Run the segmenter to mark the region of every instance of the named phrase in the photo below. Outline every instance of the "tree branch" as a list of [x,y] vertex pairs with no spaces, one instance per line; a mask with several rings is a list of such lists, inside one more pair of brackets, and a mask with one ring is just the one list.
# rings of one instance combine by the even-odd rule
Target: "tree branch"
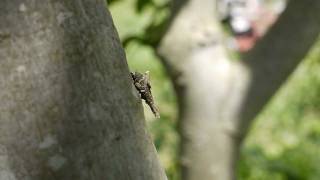
[[252,75],[251,83],[245,100],[242,106],[241,118],[242,120],[240,124],[245,128],[254,117],[262,108],[270,98],[286,79],[308,52],[310,48],[316,41],[320,31],[320,1],[308,0],[293,0],[295,1],[290,1],[285,11],[276,23],[262,40],[257,45],[254,49],[244,56],[245,63],[251,71]]

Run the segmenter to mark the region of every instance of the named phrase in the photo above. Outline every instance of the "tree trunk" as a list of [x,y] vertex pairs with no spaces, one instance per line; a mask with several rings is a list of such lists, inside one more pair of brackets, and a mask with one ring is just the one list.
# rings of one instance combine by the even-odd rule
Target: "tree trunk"
[[141,102],[132,84],[124,52],[121,46],[110,15],[103,0],[84,0],[70,1],[58,0],[54,1],[44,0],[23,1],[19,0],[1,0],[0,5],[0,99],[0,179],[13,180],[49,180],[53,179],[66,180],[160,180],[166,179],[164,172],[159,164],[153,144],[151,139],[146,131]]
[[245,55],[243,61],[230,61],[224,46],[223,35],[216,14],[216,0],[191,0],[187,1],[176,0],[172,8],[180,12],[175,12],[169,27],[158,48],[158,53],[162,58],[173,80],[178,95],[180,112],[179,117],[181,140],[181,152],[182,180],[191,180],[200,179],[205,180],[221,179],[222,180],[235,179],[235,168],[241,143],[253,119],[303,58],[317,38],[320,28],[320,1],[309,0],[297,1],[290,1],[288,7],[280,19],[264,39],[249,54]]

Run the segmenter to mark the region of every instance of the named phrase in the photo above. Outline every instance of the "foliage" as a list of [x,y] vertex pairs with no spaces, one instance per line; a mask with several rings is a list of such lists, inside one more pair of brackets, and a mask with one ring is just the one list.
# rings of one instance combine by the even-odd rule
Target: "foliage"
[[[118,30],[119,30],[119,34],[124,46],[127,46],[131,41],[135,41],[143,44],[155,47],[158,44],[161,37],[165,30],[166,24],[169,17],[169,1],[165,0],[116,0],[112,5],[110,9],[111,13],[115,19],[115,23]],[[125,14],[123,13],[125,10]]]
[[[239,179],[258,180],[267,180],[271,179],[280,180],[291,179],[308,180],[317,179],[320,175],[320,127],[320,43],[318,43],[312,52],[299,67],[288,81],[259,116],[254,124],[242,149],[241,157],[238,166],[238,175]],[[177,132],[177,105],[172,85],[160,61],[155,54],[154,46],[157,42],[162,33],[165,22],[169,15],[168,8],[168,1],[164,0],[114,0],[110,7],[110,9],[121,39],[124,43],[130,70],[143,72],[147,70],[150,71],[152,87],[155,98],[161,112],[161,119],[155,120],[147,106],[145,106],[145,112],[146,118],[162,163],[165,166],[169,180],[179,180],[179,175],[177,167],[178,145],[179,140]]]

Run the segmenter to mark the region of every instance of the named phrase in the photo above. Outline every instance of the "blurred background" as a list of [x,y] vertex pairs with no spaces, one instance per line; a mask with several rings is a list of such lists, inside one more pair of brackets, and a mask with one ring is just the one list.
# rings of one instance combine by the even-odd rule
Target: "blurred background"
[[[294,180],[315,180],[320,178],[320,53],[320,41],[318,41],[280,89],[259,114],[251,126],[247,137],[242,145],[240,159],[237,164],[237,178],[245,180],[283,180],[287,179]],[[150,71],[152,91],[161,113],[161,119],[155,119],[148,107],[144,106],[146,119],[161,161],[166,170],[167,175],[170,180],[177,180],[181,179],[179,171],[179,146],[180,138],[178,132],[178,103],[173,85],[166,70],[158,56],[154,45],[160,38],[164,30],[164,26],[170,17],[170,0],[109,0],[108,4],[116,27],[126,52],[128,63],[131,71],[137,71],[141,72]],[[249,51],[254,46],[256,41],[263,37],[268,28],[275,22],[280,14],[285,8],[286,2],[281,0],[252,1],[250,5],[244,4],[240,1],[221,0],[217,6],[220,20],[225,34],[226,45],[230,55],[233,59],[240,59],[240,53]]]

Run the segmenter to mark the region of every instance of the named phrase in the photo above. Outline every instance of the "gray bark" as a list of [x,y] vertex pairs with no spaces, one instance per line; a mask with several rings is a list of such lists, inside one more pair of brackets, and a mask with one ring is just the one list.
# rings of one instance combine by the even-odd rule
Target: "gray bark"
[[180,112],[179,117],[179,123],[181,138],[181,152],[182,180],[194,180],[199,179],[206,180],[219,179],[224,180],[235,179],[235,168],[241,143],[253,119],[303,58],[317,38],[320,31],[320,1],[308,0],[290,1],[287,9],[266,37],[248,54],[243,57],[244,61],[230,61],[224,46],[223,35],[215,13],[216,9],[214,0],[193,0],[185,1],[177,0],[174,9],[179,9],[179,12],[175,13],[168,29],[158,48],[158,53],[162,58],[171,76],[178,95]]
[[78,0],[74,1],[54,0],[33,0],[29,1],[17,0],[1,0],[0,5],[0,140],[0,179],[11,180],[49,180],[53,179],[66,180],[132,180],[161,180],[166,179],[164,172],[159,164],[153,144],[151,139],[146,131],[141,102],[132,83],[125,57],[110,15],[103,0]]

